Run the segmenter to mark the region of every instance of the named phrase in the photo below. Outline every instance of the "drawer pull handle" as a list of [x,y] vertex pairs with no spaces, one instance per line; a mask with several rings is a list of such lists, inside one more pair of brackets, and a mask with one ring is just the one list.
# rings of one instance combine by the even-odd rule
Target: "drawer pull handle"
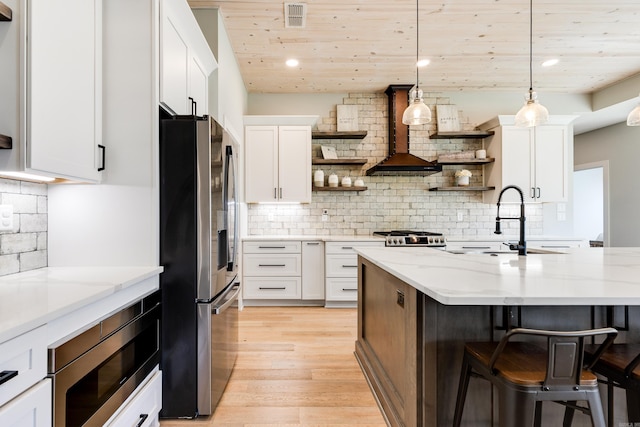
[[342,291],[357,291],[357,288],[342,288]]
[[491,249],[491,247],[489,246],[462,246],[462,249]]
[[348,246],[344,246],[340,249],[347,250],[351,250],[354,248],[349,246]]
[[259,249],[285,249],[285,246],[259,246]]
[[316,246],[320,244],[319,242],[309,242],[305,243],[308,245],[312,245]]
[[566,245],[541,245],[542,248],[560,248],[567,249],[571,248],[570,246]]
[[148,414],[140,414],[138,423],[137,423],[135,427],[141,427],[144,423],[148,417]]
[[258,264],[259,267],[284,267],[287,265],[285,264]]
[[285,287],[259,287],[259,290],[284,290],[287,288]]
[[8,371],[4,371],[0,372],[0,385],[1,385],[7,382],[18,375],[18,371],[12,371],[6,370]]
[[342,265],[343,268],[356,268],[359,266],[357,265]]

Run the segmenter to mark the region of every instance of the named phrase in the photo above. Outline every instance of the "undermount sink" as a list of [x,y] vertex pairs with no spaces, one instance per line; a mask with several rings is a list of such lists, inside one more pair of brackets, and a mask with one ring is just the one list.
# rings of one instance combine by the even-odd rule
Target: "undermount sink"
[[[454,249],[445,251],[452,254],[478,254],[495,255],[493,256],[508,254],[516,254],[517,256],[517,251],[502,251],[488,250],[466,249]],[[534,248],[527,248],[527,254],[535,255],[542,254],[564,254],[564,252],[553,251],[549,250]]]

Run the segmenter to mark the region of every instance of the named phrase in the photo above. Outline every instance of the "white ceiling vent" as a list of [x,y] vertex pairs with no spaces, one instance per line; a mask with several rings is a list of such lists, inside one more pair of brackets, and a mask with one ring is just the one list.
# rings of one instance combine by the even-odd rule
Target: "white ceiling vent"
[[304,3],[284,3],[285,23],[285,28],[304,28],[306,25],[306,13],[307,5]]

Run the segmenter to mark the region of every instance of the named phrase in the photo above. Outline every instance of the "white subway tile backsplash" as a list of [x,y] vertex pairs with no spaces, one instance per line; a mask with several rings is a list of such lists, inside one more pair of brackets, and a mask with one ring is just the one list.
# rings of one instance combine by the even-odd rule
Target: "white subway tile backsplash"
[[25,252],[35,251],[37,248],[37,234],[33,233],[18,233],[14,234],[8,234],[0,235],[0,255],[17,254]]
[[16,273],[20,272],[20,268],[19,255],[17,254],[13,254],[9,255],[0,255],[0,275],[4,275],[9,274]]
[[0,203],[12,205],[14,210],[14,228],[10,231],[4,231],[0,233],[0,276],[30,270],[47,266],[47,221],[47,197],[48,193],[46,184],[42,184],[5,179],[0,179]]
[[47,251],[43,250],[41,251],[35,251],[27,252],[20,254],[20,271],[25,271],[32,270],[38,268],[47,267]]

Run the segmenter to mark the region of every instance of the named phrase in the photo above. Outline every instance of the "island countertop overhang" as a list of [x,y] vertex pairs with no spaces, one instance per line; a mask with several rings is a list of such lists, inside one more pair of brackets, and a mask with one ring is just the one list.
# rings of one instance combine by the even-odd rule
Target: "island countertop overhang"
[[541,306],[620,305],[640,305],[640,248],[580,248],[563,250],[563,254],[532,254],[522,258],[514,253],[506,253],[493,256],[486,254],[452,254],[432,248],[363,247],[356,249],[358,254],[441,304],[450,305],[537,305]]

